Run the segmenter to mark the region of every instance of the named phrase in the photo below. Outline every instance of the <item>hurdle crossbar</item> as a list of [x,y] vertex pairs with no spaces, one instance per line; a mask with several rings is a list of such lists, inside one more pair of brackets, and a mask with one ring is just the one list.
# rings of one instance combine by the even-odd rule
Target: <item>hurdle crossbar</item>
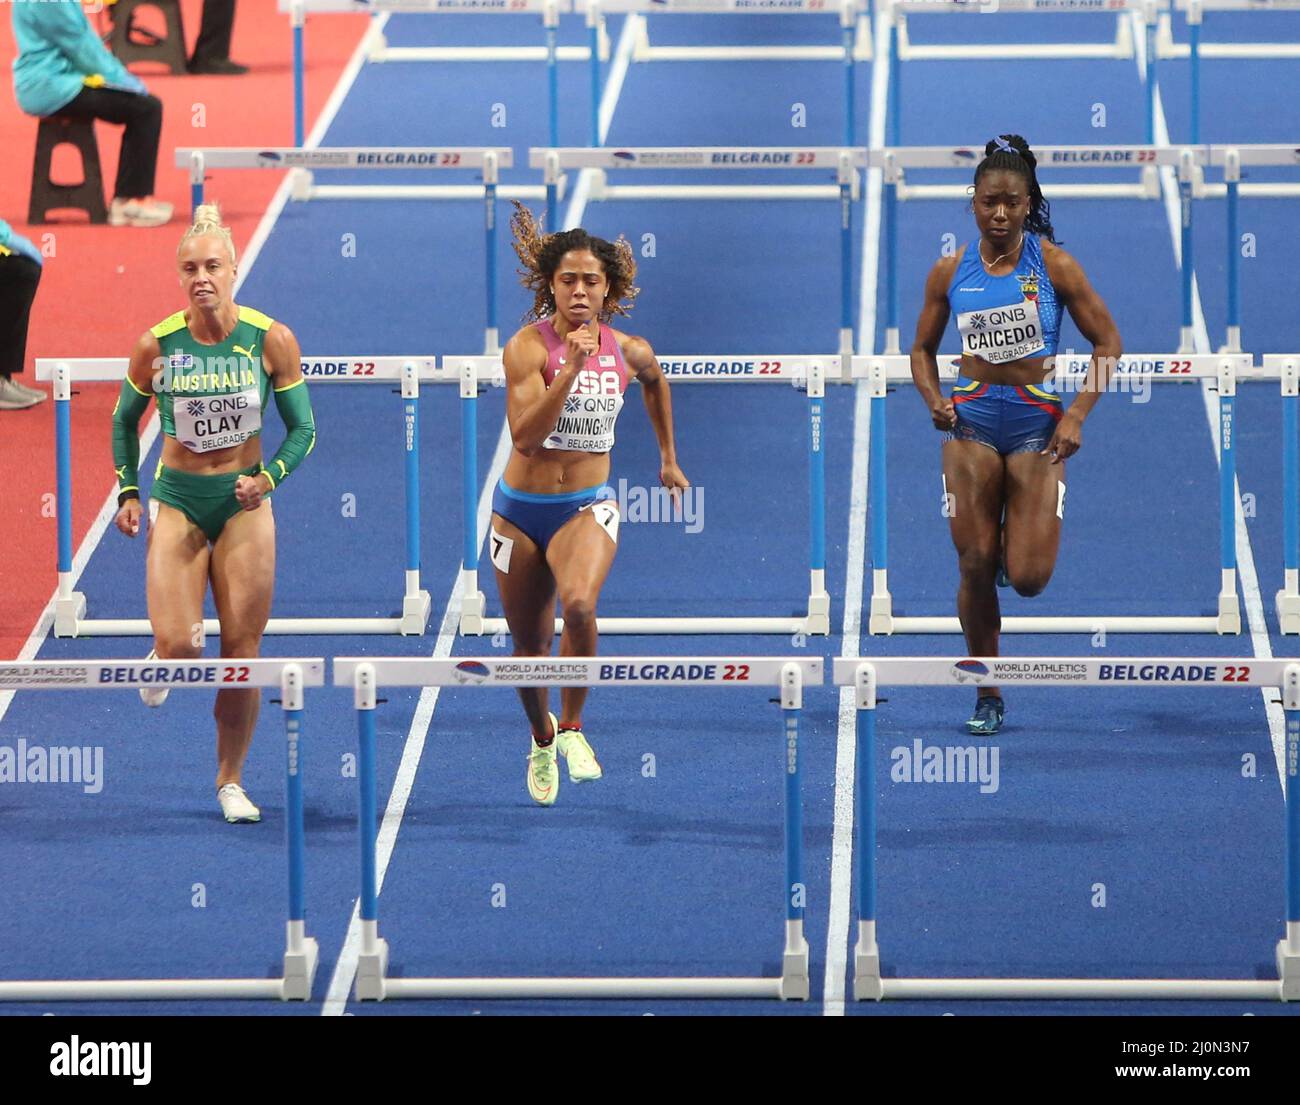
[[[1125,354],[1114,368],[1109,390],[1134,390],[1140,385],[1214,380],[1218,391],[1220,446],[1219,475],[1220,588],[1215,616],[1074,616],[1002,617],[1002,633],[1144,632],[1237,634],[1241,631],[1240,606],[1236,583],[1236,460],[1235,395],[1238,382],[1281,380],[1283,405],[1289,425],[1295,429],[1296,362],[1287,370],[1282,362],[1253,366],[1249,354]],[[961,633],[957,617],[895,616],[888,576],[886,398],[889,387],[913,383],[908,356],[862,356],[853,358],[853,376],[869,381],[872,411],[869,499],[872,588],[869,627],[871,635],[899,633]],[[1284,477],[1291,489],[1286,511],[1288,564],[1300,565],[1295,552],[1296,513],[1294,462],[1296,458],[1295,434],[1291,433],[1289,449],[1284,444]],[[1078,390],[1085,383],[1091,358],[1086,354],[1065,353],[1055,357],[1056,381],[1061,391]],[[1288,593],[1279,593],[1279,609],[1296,611],[1287,624],[1300,631],[1300,594],[1290,599],[1297,576],[1288,576]],[[960,361],[952,357],[939,358],[939,374],[942,382],[957,379]]]
[[[509,147],[368,147],[304,148],[294,147],[176,148],[175,167],[189,170],[192,206],[196,209],[203,201],[206,176],[208,169],[288,169],[291,173],[291,197],[298,202],[313,199],[379,199],[480,200],[484,202],[486,318],[484,352],[496,352],[499,347],[497,318],[496,205],[499,194],[502,198],[543,199],[546,193],[537,186],[500,186],[499,171],[513,167],[513,150]],[[479,171],[483,183],[464,185],[315,185],[313,170],[354,170]]]
[[[858,936],[855,952],[854,991],[855,1000],[910,999],[1081,999],[1300,1000],[1300,749],[1300,663],[1289,659],[1217,658],[928,658],[835,659],[833,667],[834,684],[856,690],[857,892]],[[998,978],[936,979],[883,977],[877,931],[876,872],[876,787],[875,764],[877,688],[891,685],[968,686],[973,684],[1034,686],[1264,688],[1280,686],[1286,718],[1285,931],[1275,950],[1277,980]]]
[[286,846],[288,866],[288,913],[285,950],[280,977],[236,979],[0,980],[0,1001],[272,999],[309,1001],[318,960],[318,942],[305,934],[305,855],[302,784],[304,688],[324,686],[324,661],[320,658],[132,661],[128,660],[32,661],[0,663],[0,691],[135,690],[162,685],[179,690],[280,688],[286,735]]
[[[436,381],[436,364],[434,358],[336,356],[302,358],[303,375],[316,383],[379,384],[400,383],[404,456],[406,565],[400,616],[367,618],[310,617],[269,619],[264,633],[281,635],[340,634],[381,634],[424,635],[430,615],[432,598],[421,586],[419,436],[419,383]],[[71,359],[37,358],[36,379],[54,381],[56,433],[57,588],[54,601],[53,626],[55,637],[118,636],[153,636],[148,619],[87,619],[87,595],[74,589],[72,518],[71,402],[74,382],[120,382],[125,378],[129,362],[126,358]],[[220,633],[217,619],[204,619],[204,634]],[[156,375],[156,387],[165,387],[165,372]]]
[[[387,998],[688,998],[808,1000],[809,995],[808,946],[803,933],[805,886],[802,874],[802,809],[799,734],[803,687],[823,684],[822,658],[728,657],[474,658],[453,659],[397,658],[339,658],[334,661],[334,686],[353,688],[358,720],[361,858],[361,943],[354,993],[356,1000],[383,1000]],[[494,687],[637,686],[674,687],[779,687],[783,712],[780,760],[785,781],[784,795],[786,912],[781,976],[777,977],[733,978],[388,978],[388,942],[378,936],[377,905],[379,882],[377,869],[376,710],[380,687]]]
[[[598,632],[616,634],[784,634],[827,635],[830,631],[830,599],[825,584],[825,466],[823,440],[825,383],[830,380],[850,379],[849,357],[791,356],[663,356],[658,359],[665,376],[678,383],[783,383],[805,392],[808,400],[810,578],[807,615],[779,617],[597,617]],[[442,381],[459,383],[462,402],[462,466],[464,537],[462,568],[462,603],[458,630],[466,635],[510,633],[505,619],[485,616],[486,600],[478,581],[479,557],[485,535],[478,532],[477,518],[478,472],[477,435],[477,400],[487,386],[504,387],[504,369],[500,357],[443,357],[438,372]],[[555,619],[555,633],[562,633],[562,619]]]

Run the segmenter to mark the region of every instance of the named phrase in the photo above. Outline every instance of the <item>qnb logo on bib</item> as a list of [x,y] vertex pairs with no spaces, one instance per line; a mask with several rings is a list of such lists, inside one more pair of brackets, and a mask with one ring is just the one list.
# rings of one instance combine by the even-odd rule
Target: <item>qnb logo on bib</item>
[[260,396],[257,387],[243,391],[218,395],[189,397],[176,403],[173,412],[177,440],[193,452],[206,452],[238,445],[259,433],[261,429]]
[[963,353],[979,357],[991,363],[1008,363],[1043,351],[1045,346],[1037,302],[1026,300],[1021,303],[1001,307],[964,312],[958,315],[958,327],[962,342]]

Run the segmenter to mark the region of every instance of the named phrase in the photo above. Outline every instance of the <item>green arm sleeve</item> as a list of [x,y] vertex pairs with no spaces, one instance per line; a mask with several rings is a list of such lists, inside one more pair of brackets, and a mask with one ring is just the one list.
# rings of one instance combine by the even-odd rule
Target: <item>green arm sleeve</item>
[[124,492],[136,492],[134,497],[139,498],[139,479],[138,474],[139,452],[138,426],[142,416],[147,409],[151,396],[140,391],[129,378],[123,380],[118,400],[113,410],[112,445],[113,458],[120,494]]
[[273,491],[286,478],[311,451],[315,443],[315,430],[314,419],[305,379],[301,379],[283,388],[275,388],[274,395],[277,408],[286,428],[286,436],[279,449],[269,464],[263,464],[262,471],[271,481]]

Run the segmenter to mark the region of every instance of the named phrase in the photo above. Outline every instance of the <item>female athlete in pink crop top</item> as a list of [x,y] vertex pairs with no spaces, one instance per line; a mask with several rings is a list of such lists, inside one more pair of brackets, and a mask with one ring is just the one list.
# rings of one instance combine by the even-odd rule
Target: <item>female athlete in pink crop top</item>
[[[676,463],[669,387],[647,342],[607,325],[614,314],[626,314],[636,295],[634,254],[624,238],[612,244],[578,229],[544,236],[524,205],[515,203],[514,247],[524,266],[522,283],[536,295],[528,319],[539,320],[519,330],[504,347],[508,417],[514,449],[494,495],[490,550],[516,657],[551,655],[557,594],[563,618],[561,656],[593,656],[597,650],[596,602],[615,555],[620,513],[608,483],[615,426],[631,372],[638,380],[661,453],[660,481],[676,496],[690,484]],[[560,782],[557,754],[566,757],[571,782],[599,779],[602,771],[582,731],[581,715],[587,688],[562,688],[560,720],[548,712],[547,688],[524,688],[518,691],[533,732],[526,780],[531,797],[542,806],[554,803]]]

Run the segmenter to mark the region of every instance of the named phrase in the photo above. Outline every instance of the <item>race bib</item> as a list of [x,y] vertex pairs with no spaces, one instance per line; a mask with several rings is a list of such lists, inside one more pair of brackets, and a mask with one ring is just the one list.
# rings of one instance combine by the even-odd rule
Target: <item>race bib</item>
[[617,505],[612,500],[602,500],[582,509],[591,510],[593,517],[616,545],[620,518]]
[[958,314],[957,320],[963,354],[977,356],[993,364],[1007,363],[1042,352],[1046,349],[1036,300],[1027,300],[1002,307],[975,310]]
[[597,371],[583,369],[565,401],[563,411],[554,430],[543,442],[544,448],[598,453],[611,451],[615,438],[615,425],[624,402],[621,386],[622,378],[616,369]]
[[199,453],[226,448],[242,443],[261,432],[261,410],[259,389],[255,386],[240,392],[206,396],[176,396],[172,407],[177,440],[189,450]]

